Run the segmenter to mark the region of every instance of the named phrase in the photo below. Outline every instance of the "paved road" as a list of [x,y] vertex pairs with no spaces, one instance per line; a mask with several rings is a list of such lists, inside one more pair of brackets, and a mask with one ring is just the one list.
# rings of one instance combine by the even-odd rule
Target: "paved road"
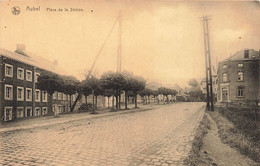
[[0,132],[0,165],[103,165],[121,165],[182,165],[182,161],[188,154],[191,147],[191,142],[193,139],[194,130],[197,126],[203,113],[204,103],[178,103],[176,104],[166,105],[149,111],[129,113],[90,119],[83,119],[76,121],[48,126],[21,130]]

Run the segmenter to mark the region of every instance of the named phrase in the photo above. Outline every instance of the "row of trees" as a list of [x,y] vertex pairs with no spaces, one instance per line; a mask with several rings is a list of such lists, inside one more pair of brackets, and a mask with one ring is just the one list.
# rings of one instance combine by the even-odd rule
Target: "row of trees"
[[[97,96],[100,95],[108,97],[108,102],[110,97],[112,97],[112,110],[116,110],[121,109],[121,99],[121,95],[124,90],[125,94],[125,98],[127,99],[129,94],[130,94],[135,97],[135,106],[137,107],[137,93],[145,88],[146,81],[141,77],[138,77],[126,72],[122,73],[109,72],[103,74],[100,79],[97,78],[93,76],[89,77],[82,81],[81,86],[80,93],[81,91],[84,95],[86,97],[91,94],[93,95],[93,104],[94,102],[94,95],[96,98],[96,102],[97,100]],[[116,106],[114,106],[114,97],[116,100]],[[127,100],[125,103],[125,109],[127,109]]]
[[54,92],[57,91],[62,92],[70,96],[70,108],[72,108],[72,95],[76,93],[78,91],[80,82],[75,77],[71,76],[62,76],[52,73],[53,72],[44,71],[38,78],[36,85],[36,88],[48,92],[50,100],[49,105],[49,110],[52,110],[52,100]]
[[[94,76],[87,76],[86,79],[80,82],[75,77],[71,76],[62,76],[49,72],[44,71],[38,78],[37,88],[42,90],[47,91],[50,96],[50,102],[49,106],[51,111],[52,105],[52,97],[55,91],[62,92],[70,96],[70,107],[72,112],[76,102],[72,104],[72,100],[71,98],[73,94],[78,93],[78,99],[84,94],[87,104],[87,97],[92,94],[93,100],[93,112],[97,107],[97,97],[100,95],[108,97],[108,102],[111,96],[112,98],[112,106],[111,110],[116,110],[121,109],[121,95],[124,91],[125,97],[125,109],[129,109],[127,107],[129,97],[133,97],[136,109],[137,107],[137,96],[138,94],[144,99],[142,100],[150,103],[150,96],[153,96],[154,98],[160,94],[167,97],[167,104],[169,100],[168,97],[170,95],[176,95],[177,91],[170,89],[162,87],[156,91],[146,88],[145,89],[146,81],[142,77],[134,76],[133,74],[126,72],[120,73],[112,72],[108,72],[103,74],[100,79]],[[113,101],[115,97],[116,102]]]

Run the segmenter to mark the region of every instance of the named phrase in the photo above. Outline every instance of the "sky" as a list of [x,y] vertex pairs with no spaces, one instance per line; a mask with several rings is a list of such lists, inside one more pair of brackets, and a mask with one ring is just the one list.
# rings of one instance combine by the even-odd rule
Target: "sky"
[[[247,49],[260,50],[260,5],[258,1],[201,1],[147,0],[140,1],[138,0],[97,0],[93,1],[87,0],[78,0],[70,1],[62,0],[10,1],[0,1],[0,47],[12,51],[16,51],[16,44],[26,44],[26,50],[51,61],[57,60],[58,66],[64,70],[68,75],[73,75],[80,80],[84,79],[87,72],[91,67],[98,53],[118,15],[121,8],[122,10],[122,27],[121,32],[122,62],[122,69],[143,77],[149,82],[156,82],[164,86],[171,86],[178,83],[181,87],[186,86],[189,79],[193,78],[200,79],[205,76],[205,61],[203,31],[203,27],[200,18],[205,15],[210,16],[209,27],[210,46],[213,65],[240,50]],[[102,51],[93,70],[95,74],[100,75],[107,71],[116,71],[117,65],[118,37],[119,25],[117,21]],[[21,11],[19,15],[14,15],[11,11],[14,6],[20,7]],[[26,8],[40,7],[40,11],[30,11]],[[70,7],[84,10],[71,12]],[[56,9],[56,11],[51,11],[48,9]],[[64,7],[68,9],[68,11],[64,11]],[[63,11],[57,11],[61,8]]]

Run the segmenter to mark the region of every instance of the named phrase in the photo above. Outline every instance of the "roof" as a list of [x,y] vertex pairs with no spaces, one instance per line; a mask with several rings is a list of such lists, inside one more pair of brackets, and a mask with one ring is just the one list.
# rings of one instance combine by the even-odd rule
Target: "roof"
[[45,59],[41,57],[26,51],[22,51],[26,54],[26,56],[0,48],[0,55],[11,59],[16,60],[29,65],[37,67],[41,69],[56,73],[56,74],[65,75],[66,75],[66,72],[64,71],[52,62]]
[[[227,61],[240,60],[247,60],[258,59],[260,58],[259,51],[255,51],[254,49],[244,49],[246,50],[242,50],[237,52],[233,55],[230,57],[224,60],[223,61],[223,62]],[[248,58],[245,58],[245,52],[248,51]]]

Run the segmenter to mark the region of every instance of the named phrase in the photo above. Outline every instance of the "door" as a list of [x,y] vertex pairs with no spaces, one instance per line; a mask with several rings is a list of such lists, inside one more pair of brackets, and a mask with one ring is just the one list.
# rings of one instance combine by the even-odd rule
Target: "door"
[[27,117],[30,117],[32,115],[31,112],[31,108],[28,108],[26,109]]
[[5,108],[5,113],[4,111],[5,116],[4,120],[7,121],[12,120],[12,108]]
[[222,88],[222,102],[227,102],[228,100],[228,89],[226,88]]

